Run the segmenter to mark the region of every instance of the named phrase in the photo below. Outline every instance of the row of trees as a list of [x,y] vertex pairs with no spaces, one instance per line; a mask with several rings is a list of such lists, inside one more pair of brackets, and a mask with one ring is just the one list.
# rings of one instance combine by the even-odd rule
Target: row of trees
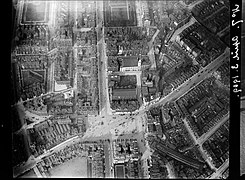
[[140,106],[138,101],[136,100],[113,100],[111,103],[111,108],[114,110],[127,111],[132,112],[138,109],[139,107]]

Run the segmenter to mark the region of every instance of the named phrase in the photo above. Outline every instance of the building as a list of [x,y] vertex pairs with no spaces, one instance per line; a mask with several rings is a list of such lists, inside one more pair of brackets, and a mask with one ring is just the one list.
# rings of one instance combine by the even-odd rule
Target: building
[[151,123],[148,123],[148,126],[147,131],[150,133],[154,133],[156,130],[155,124]]
[[75,124],[85,124],[88,120],[88,116],[81,116],[77,118],[74,119],[76,119],[75,123],[76,122]]
[[133,99],[137,99],[137,90],[136,88],[134,89],[113,89],[112,94],[112,100],[124,100]]
[[34,125],[34,129],[38,131],[40,130],[48,127],[48,125],[47,121],[44,121],[40,123]]
[[146,86],[142,86],[141,91],[142,89],[142,94],[143,96],[147,96],[148,94],[148,87]]
[[57,120],[58,124],[67,124],[71,123],[71,119],[67,118],[65,119],[61,119]]
[[120,4],[117,2],[116,6],[115,6],[111,4],[113,2],[110,2],[111,12],[112,16],[111,17],[112,21],[118,21],[118,18],[117,18],[120,11],[122,13],[120,14],[123,20],[128,20],[130,19],[130,15],[128,9],[127,11],[128,7],[127,4],[122,4],[122,2],[120,2]]
[[120,76],[118,75],[110,75],[109,78],[111,81],[115,81],[119,82],[120,80]]
[[125,178],[125,166],[122,164],[117,164],[114,166],[115,172],[114,170],[115,174],[114,177],[119,178]]
[[64,94],[64,98],[67,99],[71,98],[72,96],[73,98],[74,92],[73,90],[69,90],[69,91],[62,93]]
[[166,146],[162,141],[163,140],[158,139],[154,139],[150,146],[156,151],[159,153],[160,157],[163,155],[167,154],[169,156],[179,161],[196,169],[197,169],[201,170],[204,166],[205,165],[204,163],[199,161],[200,160],[193,159],[187,156],[180,153],[173,149]]
[[162,136],[163,135],[162,128],[160,124],[157,124],[156,127],[157,134]]
[[180,45],[183,46],[190,52],[195,48],[195,45],[189,40],[185,38],[184,37],[181,41],[180,39]]
[[155,94],[157,90],[156,87],[149,87],[148,90],[149,90],[149,94]]
[[140,59],[139,61],[137,56],[129,56],[127,57],[122,57],[121,59],[122,65],[121,63],[120,71],[136,71],[140,70],[141,65],[141,61]]
[[201,54],[201,50],[195,47],[192,52],[193,56],[196,58]]
[[148,87],[153,87],[153,81],[149,81],[145,82],[145,85]]
[[69,88],[70,86],[70,80],[66,81],[55,81],[55,90],[56,92],[59,91],[65,90]]
[[110,87],[114,87],[115,83],[115,81],[109,81],[108,85],[109,89]]

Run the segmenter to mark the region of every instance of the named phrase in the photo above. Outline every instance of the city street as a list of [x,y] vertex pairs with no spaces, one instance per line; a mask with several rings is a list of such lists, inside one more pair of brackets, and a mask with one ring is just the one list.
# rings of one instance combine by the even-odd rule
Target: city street
[[171,101],[172,100],[176,100],[180,97],[187,93],[193,88],[200,82],[204,79],[206,78],[213,72],[225,61],[229,60],[230,56],[229,52],[229,48],[227,48],[224,53],[214,60],[200,71],[189,79],[189,80],[186,81],[171,93],[164,97],[154,104],[147,105],[145,109],[142,108],[142,110],[146,111],[153,107],[160,106],[158,105],[163,105],[167,102]]
[[17,176],[19,175],[23,172],[27,171],[32,168],[35,167],[36,163],[36,161],[33,156],[30,156],[28,160],[23,164],[19,166],[13,168],[13,178],[19,177]]
[[[155,80],[154,87],[149,83],[155,76],[153,71],[153,78],[149,74],[145,80],[142,80],[142,74],[147,75],[147,64],[150,59],[151,65],[149,72],[156,69],[156,65],[154,47],[157,45],[153,42],[163,42],[163,37],[158,37],[162,34],[166,37],[168,26],[165,24],[170,24],[171,36],[170,41],[175,42],[178,35],[188,27],[195,23],[200,24],[197,28],[201,28],[200,20],[194,16],[195,12],[193,11],[189,22],[185,23],[186,13],[182,8],[183,12],[181,15],[176,9],[184,7],[190,11],[199,3],[203,2],[203,0],[195,1],[189,5],[185,5],[185,1],[181,1],[179,5],[172,3],[149,3],[141,1],[136,1],[135,5],[128,2],[124,3],[110,2],[108,4],[110,12],[105,12],[104,1],[93,1],[92,3],[84,2],[80,4],[79,1],[73,2],[49,2],[49,14],[45,14],[45,19],[47,15],[48,22],[45,22],[48,27],[45,26],[49,31],[45,31],[45,35],[38,35],[43,32],[37,30],[38,33],[28,34],[31,27],[23,28],[24,35],[18,37],[27,36],[26,40],[31,41],[31,45],[27,44],[28,48],[20,49],[16,48],[19,56],[26,55],[33,55],[38,52],[34,48],[30,48],[34,41],[38,41],[37,47],[41,46],[39,41],[41,37],[45,37],[44,42],[48,44],[47,47],[49,53],[46,54],[49,61],[45,74],[46,89],[45,94],[22,101],[22,100],[12,105],[19,107],[23,111],[22,126],[14,134],[20,134],[27,135],[30,129],[34,128],[34,126],[54,116],[58,124],[66,124],[61,126],[57,125],[54,129],[50,130],[52,127],[50,121],[47,122],[51,127],[45,132],[46,127],[41,125],[37,128],[35,128],[36,134],[30,136],[28,144],[31,148],[30,154],[34,152],[38,154],[36,158],[32,155],[28,155],[29,159],[19,167],[14,167],[14,176],[18,176],[21,171],[26,171],[32,168],[45,157],[49,156],[53,153],[60,150],[69,145],[80,142],[84,143],[89,142],[104,142],[104,152],[105,164],[101,164],[105,166],[104,170],[106,178],[114,177],[113,141],[120,139],[137,139],[138,147],[141,155],[139,171],[140,177],[149,178],[149,167],[147,160],[153,153],[148,144],[147,137],[152,131],[164,133],[167,138],[171,139],[170,143],[174,142],[177,138],[173,140],[171,136],[177,134],[172,130],[168,132],[168,124],[156,126],[149,122],[146,112],[155,107],[164,106],[166,103],[177,100],[193,89],[204,80],[214,75],[216,70],[223,64],[230,59],[230,49],[227,47],[224,52],[205,67],[201,67],[197,73],[183,82],[195,69],[191,69],[191,72],[183,71],[181,63],[181,71],[177,73],[176,69],[172,68],[171,62],[160,58],[160,64],[165,64],[163,68],[167,72],[172,76],[164,74],[164,78],[163,89],[168,84],[171,79],[166,80],[166,78],[183,76],[173,82],[172,91],[167,95],[163,97],[159,97],[161,93],[155,91],[155,87],[158,89],[163,87],[157,87]],[[205,133],[197,139],[187,122],[186,118],[183,119],[183,123],[204,159],[209,165],[215,171],[210,178],[218,178],[229,165],[229,159],[217,169],[212,160],[203,149],[202,144],[210,138],[230,117],[229,113],[220,119]],[[113,109],[120,109],[129,111],[133,107],[138,106],[138,102],[130,103],[136,100],[135,91],[125,91],[132,86],[132,82],[135,82],[135,78],[123,80],[114,76],[114,89],[119,88],[118,92],[111,94],[108,84],[108,75],[110,80],[110,75],[128,76],[132,75],[136,76],[137,97],[140,105],[139,109],[132,112],[119,112],[112,110],[110,100],[110,95],[120,100],[115,100]],[[220,48],[214,49],[210,38],[205,41],[204,36],[197,29],[190,38],[199,42],[197,47],[201,49],[202,53],[210,50],[210,53],[214,53],[219,52]],[[73,89],[74,100],[70,107],[66,109],[62,107],[70,103],[69,95],[65,96],[65,100],[61,98],[55,96],[64,93]],[[40,63],[35,60],[24,59],[25,63],[22,67],[27,69],[35,67],[28,64],[29,62],[38,65],[34,66],[40,68],[43,62],[40,59]],[[39,21],[22,20],[22,14],[23,9],[27,11],[25,6],[19,13],[18,20],[18,25],[25,21],[29,23],[34,21],[33,29],[41,27],[36,27]],[[175,178],[175,173],[179,174],[175,168],[173,168],[171,163],[167,162],[166,167],[169,173],[168,177]],[[109,61],[109,70],[118,67],[126,71],[112,72],[108,72],[108,56],[116,56]],[[135,58],[141,58],[146,57],[146,51],[149,58],[143,61],[143,65],[137,69],[137,62]],[[136,28],[128,28],[127,24],[131,21],[135,23],[134,18],[135,16],[133,11],[136,11],[137,24]],[[35,75],[28,75],[28,78],[38,79],[45,79],[39,73],[32,73]],[[178,49],[176,50],[170,49],[171,53],[177,56],[184,51]],[[24,107],[23,103],[37,99],[41,97],[45,103],[37,101],[29,103]],[[147,33],[151,33],[151,40],[142,33],[145,29],[138,30],[143,27],[147,29]],[[45,177],[36,166],[34,170],[38,177]],[[116,58],[118,54],[127,56],[125,61]],[[149,86],[141,92],[142,81],[146,81],[145,86]],[[42,146],[37,145],[39,140],[35,135],[42,137]],[[72,47],[73,56],[71,59],[67,49]],[[123,22],[127,28],[119,27],[121,28],[114,27]],[[198,56],[194,48],[189,47],[188,43],[185,43],[186,46]],[[208,12],[205,18],[213,17],[213,14]],[[167,70],[169,62],[171,67],[175,72]],[[46,103],[48,98],[42,98],[49,95],[51,98],[50,102]],[[148,101],[148,96],[153,100],[148,103],[144,103],[141,101]],[[168,109],[170,115],[176,115],[173,111]],[[174,85],[182,83],[178,88],[174,89]],[[178,124],[174,127],[171,123],[173,129],[179,125],[178,120],[174,120]],[[176,32],[172,28],[174,23],[176,26]],[[98,162],[93,165],[93,172],[96,167]],[[216,11],[218,12],[227,7],[224,6],[220,9]],[[18,6],[24,6],[22,0]],[[51,55],[57,55],[57,58],[51,58]],[[48,115],[48,111],[54,113],[54,115]],[[183,67],[189,68],[188,62]],[[154,178],[156,172],[150,173],[154,174],[150,178]],[[212,6],[206,10],[211,12]],[[39,150],[45,146],[44,152]],[[23,118],[29,119],[32,123],[30,123]],[[168,150],[164,152],[167,154],[172,150]],[[189,151],[179,151],[184,154]],[[97,157],[91,157],[93,162]],[[111,29],[104,25],[113,26]],[[182,38],[189,40],[186,35]],[[150,40],[146,45],[145,39]],[[21,95],[23,96],[32,97],[31,95]],[[151,164],[158,163],[152,160]],[[55,48],[50,52],[50,47]],[[49,134],[50,131],[56,131],[59,133],[53,132]],[[196,38],[196,34],[202,38]],[[212,46],[208,49],[208,43]],[[64,114],[68,116],[58,117]],[[173,143],[173,147],[179,148]],[[184,142],[181,146],[187,146]],[[166,49],[168,46],[165,40]],[[203,34],[208,32],[203,30]],[[46,37],[46,32],[50,35]],[[55,37],[50,37],[55,33]],[[24,85],[26,80],[22,80]],[[219,85],[225,86],[221,82]],[[148,44],[149,49],[145,48]],[[74,62],[70,61],[73,57]],[[61,91],[56,88],[59,86]],[[157,8],[153,6],[162,6]],[[188,18],[190,12],[187,12]],[[165,30],[161,24],[164,24]],[[54,43],[50,41],[55,39]],[[51,111],[49,105],[53,108]],[[62,111],[58,112],[60,107]],[[161,44],[161,48],[165,45]],[[136,56],[133,58],[128,56]],[[42,67],[46,67],[45,63]],[[215,74],[223,78],[223,76]],[[86,129],[83,127],[85,123]],[[222,30],[227,31],[227,28]],[[31,50],[33,54],[28,51]],[[128,81],[131,83],[124,83]],[[142,98],[143,94],[145,99]],[[163,12],[160,12],[161,8]],[[47,142],[44,142],[46,138]]]
[[[78,45],[74,44],[73,50],[74,60],[75,65],[74,76],[73,91],[74,89],[74,103],[76,108],[77,98],[79,97],[77,96],[78,92],[77,89],[77,78],[78,74],[77,70],[78,72],[77,63],[78,60],[77,55],[77,48],[76,46]],[[75,108],[74,114],[77,115],[77,109]]]
[[35,158],[35,160],[38,164],[39,161],[41,161],[41,159],[52,154],[52,153],[61,149],[68,145],[73,143],[78,142],[80,141],[80,137],[78,136],[79,135],[75,136],[55,146],[49,150],[45,152],[41,155]]
[[193,17],[192,17],[189,22],[177,29],[172,36],[171,35],[170,41],[174,42],[176,38],[182,31],[196,22],[197,22],[195,18]]
[[198,1],[197,1],[186,6],[184,2],[180,1],[180,3],[181,3],[185,6],[190,10],[192,10],[192,8],[198,4],[199,4],[204,1],[202,0]]
[[151,47],[148,53],[148,55],[152,65],[151,64],[151,69],[156,69],[156,63],[155,58],[154,51],[153,47]]
[[223,172],[228,168],[229,168],[229,159],[227,160],[226,161],[219,169],[218,168],[214,174],[212,174],[212,176],[208,179],[216,179],[220,178]]
[[45,116],[40,116],[33,113],[29,111],[25,111],[26,115],[26,118],[32,119],[34,122],[30,124],[26,127],[27,129],[32,128],[33,128],[34,125],[46,120],[47,119],[51,117],[51,115]]
[[[85,134],[82,138],[83,141],[95,141],[103,139],[109,139],[111,140],[119,138],[133,138],[137,137],[140,143],[143,138],[144,140],[144,134],[146,126],[145,125],[145,119],[144,114],[140,114],[137,116],[131,117],[130,115],[126,115],[122,116],[121,115],[107,116],[106,119],[98,117],[94,124],[87,130]],[[104,124],[102,126],[101,123],[103,120]],[[141,148],[144,148],[144,145],[142,145]],[[116,134],[115,132],[115,128],[117,132]]]
[[218,130],[219,128],[220,127],[228,120],[230,116],[229,117],[229,113],[221,119],[217,124],[206,133],[202,135],[202,136],[197,139],[197,143],[200,145],[202,145],[215,131],[216,133],[217,128]]
[[108,114],[112,114],[109,101],[108,83],[107,68],[107,62],[106,49],[106,45],[104,37],[104,28],[103,23],[104,25],[103,18],[103,1],[96,1],[96,6],[97,14],[96,18],[98,23],[99,22],[96,27],[97,31],[97,41],[97,53],[99,57],[98,60],[99,72],[98,70],[99,87],[100,111],[100,115],[105,116]]
[[[131,117],[130,115],[126,115],[122,116],[121,115],[107,116],[107,119],[103,118],[97,116],[95,122],[91,127],[81,139],[81,141],[85,142],[86,141],[91,141],[110,140],[110,142],[117,139],[137,139],[138,144],[140,152],[144,153],[144,158],[141,160],[144,161],[150,154],[146,152],[148,152],[146,147],[144,135],[146,126],[145,125],[145,121],[144,113],[142,113],[137,116]],[[109,147],[111,148],[105,150],[107,154],[106,155],[107,159],[109,155],[109,159],[110,160],[106,159],[106,163],[111,165],[106,169],[106,171],[110,171],[113,160],[112,155],[112,147]],[[105,122],[105,124],[101,125],[101,121]],[[112,172],[110,177],[114,177]],[[109,144],[112,145],[112,143]]]

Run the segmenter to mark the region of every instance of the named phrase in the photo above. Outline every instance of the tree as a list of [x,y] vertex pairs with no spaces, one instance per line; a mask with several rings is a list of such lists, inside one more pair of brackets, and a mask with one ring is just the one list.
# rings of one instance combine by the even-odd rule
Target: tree
[[36,141],[37,145],[44,145],[47,143],[45,141],[41,136],[36,133],[34,135],[35,143]]

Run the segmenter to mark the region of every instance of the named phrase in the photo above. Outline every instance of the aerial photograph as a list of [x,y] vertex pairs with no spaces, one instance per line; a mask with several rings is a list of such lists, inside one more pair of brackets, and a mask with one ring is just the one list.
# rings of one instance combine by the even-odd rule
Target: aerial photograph
[[12,0],[12,9],[11,78],[12,166],[13,178],[55,178],[60,177],[142,179],[229,179],[229,134],[230,112],[230,0],[96,0]]

